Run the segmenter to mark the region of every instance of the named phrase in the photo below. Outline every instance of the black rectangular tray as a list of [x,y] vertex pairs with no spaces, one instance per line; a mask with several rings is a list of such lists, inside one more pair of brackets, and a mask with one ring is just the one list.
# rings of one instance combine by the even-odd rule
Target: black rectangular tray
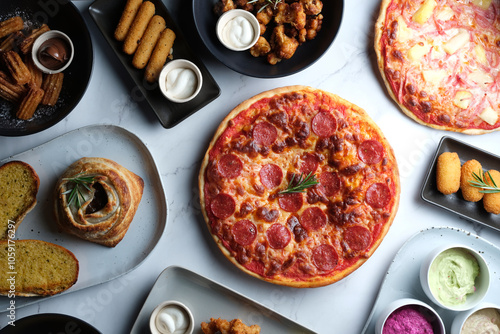
[[469,160],[474,159],[480,162],[485,171],[492,169],[500,171],[500,157],[470,145],[450,137],[444,136],[439,143],[437,150],[431,163],[421,191],[421,198],[425,201],[449,211],[467,220],[485,225],[500,231],[500,215],[489,214],[483,207],[482,201],[476,202],[470,202],[465,200],[462,195],[460,189],[456,194],[444,195],[437,190],[436,177],[436,165],[438,156],[444,152],[456,152],[458,155],[462,164]]
[[125,54],[122,50],[122,43],[114,39],[114,32],[123,11],[126,1],[120,0],[96,0],[89,7],[89,11],[91,16],[106,40],[113,50],[157,116],[162,126],[166,128],[170,128],[176,125],[215,99],[220,95],[220,88],[199,57],[193,52],[184,36],[172,18],[161,0],[150,0],[155,6],[156,10],[156,14],[160,15],[165,19],[167,27],[175,31],[176,37],[173,48],[173,55],[174,59],[186,59],[191,61],[199,67],[203,77],[203,84],[200,92],[197,97],[190,101],[185,103],[175,103],[168,100],[164,97],[159,88],[157,83],[151,84],[143,79],[144,74],[144,70],[139,70],[132,66],[132,56]]

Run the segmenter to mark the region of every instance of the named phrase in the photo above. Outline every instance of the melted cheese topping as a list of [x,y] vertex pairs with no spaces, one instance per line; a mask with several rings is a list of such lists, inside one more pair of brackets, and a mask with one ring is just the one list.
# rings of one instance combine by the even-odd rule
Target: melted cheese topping
[[[447,0],[442,1],[428,0],[420,1],[395,0],[388,1],[383,33],[379,43],[384,59],[384,74],[397,101],[424,123],[459,129],[477,129],[492,130],[500,127],[500,94],[498,74],[500,69],[500,21],[498,17],[500,10],[500,0],[474,0],[470,2]],[[488,116],[486,121],[479,115],[489,107],[487,115],[495,113],[496,117]]]

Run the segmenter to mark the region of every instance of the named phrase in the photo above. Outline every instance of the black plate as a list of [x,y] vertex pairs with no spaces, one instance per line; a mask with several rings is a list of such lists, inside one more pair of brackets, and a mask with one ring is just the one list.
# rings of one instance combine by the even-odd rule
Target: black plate
[[28,334],[65,333],[97,334],[101,334],[102,333],[89,324],[82,320],[68,315],[51,313],[44,314],[38,314],[25,317],[14,321],[15,326],[9,325],[5,326],[0,332],[0,334]]
[[198,95],[191,101],[184,103],[175,103],[168,100],[164,97],[159,88],[157,83],[153,84],[148,83],[143,78],[144,74],[144,70],[138,70],[132,66],[132,56],[125,54],[122,50],[123,43],[115,40],[113,35],[126,2],[122,0],[96,0],[89,8],[90,13],[96,24],[111,47],[140,90],[160,121],[163,127],[170,128],[174,126],[192,114],[212,101],[220,95],[220,88],[197,55],[193,53],[182,33],[170,15],[163,3],[159,0],[150,0],[156,6],[156,14],[161,15],[165,20],[167,26],[175,32],[176,36],[173,48],[173,55],[174,59],[186,59],[191,61],[198,66],[203,76],[203,85]]
[[193,0],[193,14],[196,27],[198,32],[206,46],[215,57],[229,68],[242,74],[254,77],[263,78],[274,78],[281,77],[293,74],[305,69],[314,63],[326,52],[333,42],[339,30],[341,23],[343,11],[343,0],[323,0],[323,17],[322,27],[316,38],[301,45],[290,59],[284,60],[275,65],[271,65],[267,63],[266,57],[261,57],[255,58],[247,51],[238,52],[229,50],[222,45],[219,41],[216,34],[216,24],[218,17],[213,10],[214,4],[219,0]]
[[423,200],[427,202],[452,212],[470,221],[486,225],[500,231],[500,215],[489,214],[484,208],[482,201],[476,202],[470,202],[465,200],[459,190],[456,194],[444,195],[437,190],[436,177],[436,165],[438,156],[444,152],[456,152],[458,155],[462,164],[469,160],[474,159],[480,162],[485,171],[491,169],[500,170],[500,157],[452,138],[445,136],[441,140],[434,157],[431,163],[422,189],[421,196]]
[[20,120],[15,117],[15,105],[0,98],[0,135],[7,136],[18,136],[32,134],[46,129],[54,125],[66,117],[76,106],[86,91],[92,70],[93,62],[93,52],[91,40],[87,27],[78,9],[69,1],[60,1],[50,2],[27,0],[18,0],[14,1],[0,1],[0,21],[19,14],[31,26],[36,26],[46,22],[51,29],[64,31],[71,39],[74,45],[75,53],[74,58],[70,66],[64,71],[65,77],[59,100],[54,107],[40,106],[31,120]]

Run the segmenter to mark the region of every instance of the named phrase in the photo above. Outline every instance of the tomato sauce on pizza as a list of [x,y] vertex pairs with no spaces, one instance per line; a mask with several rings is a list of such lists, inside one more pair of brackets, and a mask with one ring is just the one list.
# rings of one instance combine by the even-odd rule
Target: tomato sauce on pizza
[[500,129],[500,90],[498,73],[500,68],[500,0],[473,0],[467,1],[445,0],[383,0],[375,29],[375,48],[378,60],[378,66],[390,95],[400,107],[404,113],[419,123],[438,129],[474,134],[482,134]]
[[392,149],[380,130],[363,110],[331,93],[305,86],[290,86],[269,90],[251,98],[234,108],[220,125],[209,146],[199,174],[199,182],[202,211],[210,232],[218,246],[229,260],[246,273],[272,283],[296,287],[313,287],[326,285],[338,281],[356,269],[371,256],[386,234],[396,214],[399,201],[400,185],[397,165]]

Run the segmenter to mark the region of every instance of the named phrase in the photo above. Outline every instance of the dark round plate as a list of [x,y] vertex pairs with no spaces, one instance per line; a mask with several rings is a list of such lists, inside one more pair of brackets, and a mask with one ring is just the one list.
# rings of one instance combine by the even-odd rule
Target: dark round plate
[[37,314],[14,320],[14,326],[8,324],[7,326],[0,330],[0,334],[29,334],[65,333],[97,334],[102,334],[101,332],[89,324],[82,320],[68,315],[52,313],[46,313],[44,314]]
[[75,53],[72,63],[64,72],[64,78],[63,85],[59,100],[55,106],[39,106],[33,117],[29,120],[20,120],[15,117],[15,105],[0,98],[0,135],[7,136],[18,136],[32,134],[46,129],[56,124],[67,116],[79,102],[86,90],[91,75],[93,63],[93,50],[90,35],[86,25],[78,9],[69,1],[47,1],[18,0],[14,1],[0,1],[0,21],[16,15],[23,17],[27,25],[38,26],[42,23],[47,23],[49,28],[62,31],[70,37],[74,45]]
[[275,65],[271,65],[267,63],[266,57],[255,58],[247,51],[238,52],[229,50],[222,45],[217,38],[215,29],[218,17],[213,10],[214,4],[219,0],[193,0],[193,14],[196,27],[199,34],[209,51],[220,61],[228,67],[242,74],[254,77],[263,78],[274,78],[281,77],[293,74],[305,69],[315,62],[328,50],[335,38],[340,27],[343,14],[343,0],[323,0],[323,8],[322,12],[323,16],[322,28],[315,39],[307,42],[298,47],[296,52],[290,59],[284,60]]

